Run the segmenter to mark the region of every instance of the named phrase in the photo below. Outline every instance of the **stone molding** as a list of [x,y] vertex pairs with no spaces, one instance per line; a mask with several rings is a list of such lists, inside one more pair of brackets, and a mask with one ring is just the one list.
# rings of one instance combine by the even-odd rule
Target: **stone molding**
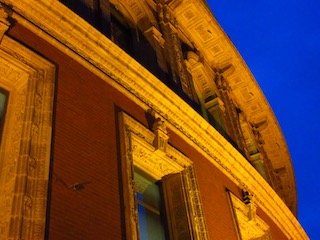
[[[219,169],[237,185],[242,188],[249,189],[256,197],[257,205],[273,220],[289,239],[308,239],[306,234],[294,216],[280,198],[243,156],[197,113],[156,78],[118,47],[71,11],[55,0],[26,0],[22,1],[6,0],[1,1],[13,6],[13,10],[19,13],[23,18],[16,14],[12,14],[21,24],[49,42],[56,47],[80,63],[109,84],[117,89],[131,99],[138,105],[146,110],[151,108],[166,120],[172,130],[189,144],[197,150]],[[244,72],[250,72],[245,68]]]
[[0,85],[9,91],[9,97],[3,135],[3,139],[0,150],[0,190],[1,194],[0,203],[0,239],[44,239],[46,218],[47,191],[49,174],[52,125],[53,91],[55,75],[55,69],[53,65],[8,37],[4,36],[0,45]]

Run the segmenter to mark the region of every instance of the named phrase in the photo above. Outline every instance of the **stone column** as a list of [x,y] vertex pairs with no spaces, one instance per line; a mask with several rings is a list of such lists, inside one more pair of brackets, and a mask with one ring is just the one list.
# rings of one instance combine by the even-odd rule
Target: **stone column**
[[225,129],[233,141],[237,144],[238,148],[244,152],[245,150],[245,146],[244,141],[241,130],[240,125],[238,114],[236,107],[233,102],[230,96],[231,89],[230,88],[228,83],[221,73],[217,73],[215,81],[219,91],[222,102],[223,101],[225,108],[225,124],[226,128]]

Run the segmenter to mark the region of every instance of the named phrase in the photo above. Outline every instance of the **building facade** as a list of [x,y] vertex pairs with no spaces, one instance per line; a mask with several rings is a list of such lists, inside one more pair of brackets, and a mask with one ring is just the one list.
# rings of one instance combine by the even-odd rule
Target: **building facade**
[[271,108],[247,66],[216,20],[204,0],[0,0],[0,135],[0,239],[186,239],[309,239],[296,218],[297,200],[294,173],[286,142]]

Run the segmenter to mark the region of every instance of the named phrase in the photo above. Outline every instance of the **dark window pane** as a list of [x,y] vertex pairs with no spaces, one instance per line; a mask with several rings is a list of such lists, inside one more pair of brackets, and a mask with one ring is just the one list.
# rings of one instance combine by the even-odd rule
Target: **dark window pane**
[[6,109],[8,97],[8,92],[5,90],[0,88],[0,144],[1,142],[3,129],[5,118]]
[[160,191],[160,186],[153,181],[147,178],[145,174],[139,174],[135,171],[136,195],[138,213],[139,235],[141,240],[165,240],[165,229],[163,221],[163,215]]
[[143,240],[151,240],[149,239],[156,240],[163,240],[165,239],[165,235],[164,230],[162,224],[160,215],[151,210],[150,210],[146,207],[145,207],[140,204],[138,204],[138,215],[139,225],[140,239]]
[[126,25],[122,23],[116,18],[115,19],[112,15],[111,20],[112,24],[111,25],[111,40],[121,48],[128,53],[130,53],[130,45],[131,31]]
[[96,3],[95,1],[67,0],[60,0],[60,2],[61,2],[80,16],[94,26],[95,24],[96,19],[95,19],[97,14],[96,13]]

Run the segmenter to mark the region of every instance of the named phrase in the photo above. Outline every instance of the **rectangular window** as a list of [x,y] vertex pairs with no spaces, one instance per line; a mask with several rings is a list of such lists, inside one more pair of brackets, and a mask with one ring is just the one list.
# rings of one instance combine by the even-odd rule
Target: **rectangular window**
[[2,135],[4,124],[6,111],[8,98],[8,91],[4,90],[5,89],[0,88],[0,145],[1,143]]
[[166,239],[165,234],[165,225],[163,220],[164,214],[164,210],[163,203],[161,197],[161,185],[159,181],[152,180],[150,177],[143,173],[134,172],[136,198],[138,214],[139,235],[141,240],[146,240],[151,239],[158,240],[162,240]]

